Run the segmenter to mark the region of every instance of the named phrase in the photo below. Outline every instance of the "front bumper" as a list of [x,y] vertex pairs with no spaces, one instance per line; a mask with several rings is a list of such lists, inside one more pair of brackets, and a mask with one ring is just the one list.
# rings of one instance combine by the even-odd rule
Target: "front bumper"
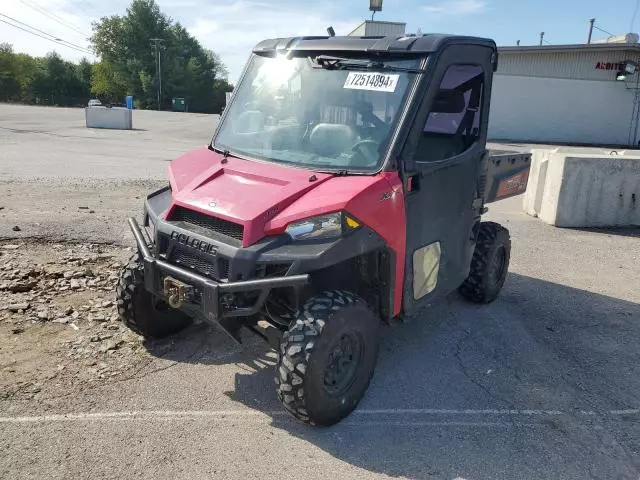
[[[145,232],[133,219],[129,221],[141,254],[144,259],[146,289],[166,300],[164,281],[169,276],[197,291],[196,301],[187,303],[179,308],[192,316],[208,321],[216,321],[229,332],[243,323],[242,317],[251,316],[261,310],[266,299],[272,289],[289,288],[302,289],[314,277],[332,267],[359,255],[386,248],[384,240],[365,225],[346,237],[294,243],[288,235],[268,236],[245,248],[236,240],[192,221],[176,219],[171,208],[175,207],[171,189],[167,187],[150,194],[145,201],[144,220]],[[240,298],[241,302],[230,307],[229,297]],[[300,300],[297,292],[294,299]]]
[[[270,291],[275,288],[298,287],[309,284],[309,274],[304,274],[230,282],[219,282],[167,262],[152,255],[150,251],[145,238],[135,218],[129,218],[128,221],[144,263],[144,273],[145,289],[157,296],[168,301],[164,285],[164,279],[169,276],[189,285],[197,296],[199,302],[187,302],[181,309],[192,315],[197,316],[209,322],[218,322],[229,332],[238,330],[232,327],[233,323],[242,323],[238,318],[250,316],[260,311]],[[257,293],[256,299],[252,305],[228,310],[224,308],[221,299],[222,295],[251,292]]]

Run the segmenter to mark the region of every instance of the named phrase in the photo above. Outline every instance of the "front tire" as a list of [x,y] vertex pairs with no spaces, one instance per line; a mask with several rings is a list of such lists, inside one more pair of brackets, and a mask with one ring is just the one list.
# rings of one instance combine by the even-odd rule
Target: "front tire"
[[491,222],[481,222],[479,230],[474,253],[472,258],[469,275],[463,284],[458,289],[464,298],[475,303],[490,303],[496,299],[506,280],[510,258],[511,244],[508,230],[497,223]]
[[313,425],[329,426],[338,422],[354,410],[365,393],[373,374],[378,352],[378,333],[379,319],[363,300],[349,292],[335,290],[325,292],[307,301],[289,330],[284,334],[278,354],[276,373],[277,394],[285,408],[300,420]]
[[147,338],[160,338],[168,336],[183,329],[192,323],[192,319],[181,311],[173,309],[163,301],[157,298],[144,288],[144,267],[140,256],[137,252],[131,258],[123,270],[119,279],[116,291],[118,313],[123,323],[133,331]]

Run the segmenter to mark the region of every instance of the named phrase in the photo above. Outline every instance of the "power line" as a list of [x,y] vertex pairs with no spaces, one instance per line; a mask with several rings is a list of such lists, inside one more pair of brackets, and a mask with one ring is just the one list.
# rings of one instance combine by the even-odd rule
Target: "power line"
[[58,43],[62,43],[67,44],[73,48],[84,50],[88,53],[92,53],[87,48],[62,39],[54,35],[48,33],[14,18],[4,14],[0,13],[0,16],[4,17],[12,21],[22,25],[30,29],[41,33],[48,36],[54,41]]
[[83,53],[94,54],[91,51],[78,48],[65,44],[62,40],[53,38],[49,38],[47,37],[31,31],[19,26],[6,21],[0,18],[0,22],[1,22],[19,29],[23,31],[44,39],[69,48],[79,51]]
[[592,27],[598,30],[611,36],[613,36],[615,35],[601,28],[596,25],[595,25]]
[[88,37],[89,35],[82,31],[78,29],[70,23],[58,16],[52,13],[33,3],[29,0],[19,0],[24,4],[30,8],[46,16],[60,24],[84,36],[84,37]]
[[20,0],[22,3],[52,19],[58,23],[88,38],[88,35],[84,32],[75,27],[74,25],[62,18],[55,14],[44,9],[34,2],[30,0]]
[[640,0],[636,0],[636,2],[631,19],[629,33],[633,33],[634,26],[639,7],[640,7]]

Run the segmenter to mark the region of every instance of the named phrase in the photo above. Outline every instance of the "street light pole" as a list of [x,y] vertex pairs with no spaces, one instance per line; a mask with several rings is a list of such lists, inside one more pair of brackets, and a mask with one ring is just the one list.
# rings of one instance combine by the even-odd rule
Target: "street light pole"
[[590,25],[589,31],[587,44],[590,44],[591,42],[594,25],[596,19],[595,18],[591,18],[589,21]]
[[159,110],[161,110],[162,98],[162,77],[161,60],[161,56],[160,49],[158,49],[158,61],[159,81]]
[[158,104],[158,110],[161,110],[162,94],[162,81],[161,58],[161,49],[164,49],[164,39],[158,38],[153,38],[149,40],[152,42],[152,48],[155,53],[156,73],[158,80],[157,98]]

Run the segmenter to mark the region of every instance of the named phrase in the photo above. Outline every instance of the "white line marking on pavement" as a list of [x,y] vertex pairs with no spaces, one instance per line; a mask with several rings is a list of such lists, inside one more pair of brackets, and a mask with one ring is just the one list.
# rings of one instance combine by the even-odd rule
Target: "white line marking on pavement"
[[633,415],[640,414],[640,409],[628,409],[626,410],[614,410],[610,411],[611,416],[612,415]]
[[357,410],[352,413],[355,415],[384,415],[393,414],[440,415],[523,415],[527,416],[540,415],[563,415],[563,412],[555,410],[515,410],[483,409],[468,409],[460,410],[438,409],[370,409],[366,410]]
[[526,427],[535,426],[537,424],[523,424],[521,423],[515,424],[508,422],[470,422],[448,421],[370,421],[365,420],[361,421],[344,421],[339,425],[352,426],[401,426],[405,427],[418,426],[460,426],[483,427],[494,427],[507,428],[528,426]]
[[249,417],[257,418],[262,417],[269,418],[273,416],[278,416],[289,415],[283,411],[264,412],[248,410],[197,411],[166,411],[132,411],[108,412],[56,414],[36,416],[0,417],[0,423],[30,423],[53,422],[78,421],[87,421],[111,419],[140,419],[159,418],[173,418],[206,417],[219,418],[232,417],[236,418]]
[[[170,410],[143,410],[139,411],[126,411],[54,414],[31,416],[10,416],[0,417],[0,423],[35,423],[58,422],[153,419],[190,418],[211,418],[220,420],[231,419],[242,419],[269,420],[275,417],[282,417],[289,418],[289,414],[283,410],[269,411],[245,410],[220,410],[216,411],[200,410],[175,411]],[[500,422],[421,421],[416,419],[407,421],[390,419],[389,421],[360,420],[357,418],[368,418],[387,415],[414,416],[477,416],[481,417],[512,416],[534,417],[539,416],[561,416],[569,414],[558,410],[472,409],[455,410],[451,409],[363,409],[354,411],[348,424],[425,425],[507,425]],[[624,410],[612,410],[602,414],[615,416],[640,414],[640,409],[628,409]],[[580,415],[598,415],[592,411],[580,411]]]

